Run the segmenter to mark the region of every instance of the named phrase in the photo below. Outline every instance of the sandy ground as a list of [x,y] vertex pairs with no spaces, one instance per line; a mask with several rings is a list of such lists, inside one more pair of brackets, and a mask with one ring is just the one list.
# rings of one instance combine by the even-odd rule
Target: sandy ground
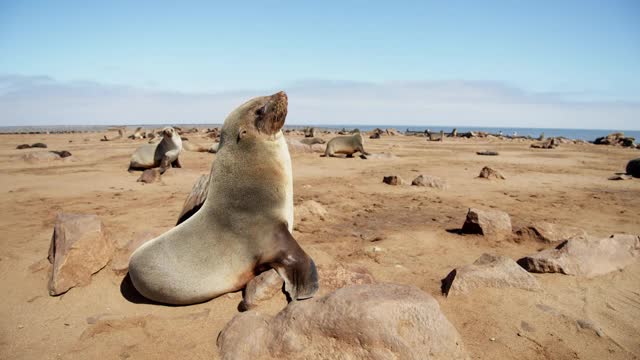
[[[321,158],[316,154],[293,154],[295,203],[312,198],[325,206],[330,215],[325,221],[311,220],[296,224],[295,237],[318,264],[347,263],[365,266],[378,280],[414,285],[435,296],[447,317],[460,332],[473,359],[634,359],[640,357],[640,262],[620,271],[588,280],[559,274],[535,274],[544,290],[538,293],[512,289],[486,289],[447,298],[440,295],[440,280],[455,267],[471,263],[484,252],[506,255],[516,259],[544,247],[535,242],[491,241],[479,236],[461,236],[452,231],[461,227],[468,207],[498,208],[511,214],[514,228],[539,220],[580,227],[592,234],[604,236],[614,233],[640,234],[640,180],[608,181],[606,177],[623,170],[627,161],[640,155],[638,150],[590,145],[562,145],[556,150],[529,149],[530,143],[480,139],[428,143],[419,137],[389,136],[366,142],[368,150],[379,155],[366,160],[356,159]],[[209,171],[214,154],[185,152],[181,157],[184,168],[170,170],[158,184],[136,183],[138,175],[126,172],[130,153],[145,140],[99,141],[103,133],[48,135],[2,135],[0,147],[0,241],[0,285],[3,295],[0,305],[0,359],[156,359],[161,358],[218,359],[215,341],[220,330],[236,313],[241,293],[229,294],[202,304],[182,307],[129,303],[120,292],[121,277],[107,267],[95,275],[88,286],[72,289],[62,296],[50,297],[46,291],[49,267],[45,261],[57,211],[99,214],[111,236],[120,246],[137,237],[153,237],[173,227],[188,191],[199,176]],[[16,144],[46,142],[51,150],[69,150],[72,158],[35,164],[22,161],[22,154],[44,149],[15,150]],[[441,176],[450,185],[446,190],[382,184],[383,175],[399,175],[409,181],[419,174]],[[487,181],[476,177],[485,164],[503,171],[507,181]],[[257,310],[273,313],[285,305],[284,295],[280,295]],[[576,319],[590,320],[602,329],[604,336],[577,327]],[[501,156],[481,157],[475,151],[498,150]],[[366,250],[374,245],[384,250],[374,257]],[[211,144],[211,140],[186,135],[202,144]],[[382,240],[371,242],[378,235]]]

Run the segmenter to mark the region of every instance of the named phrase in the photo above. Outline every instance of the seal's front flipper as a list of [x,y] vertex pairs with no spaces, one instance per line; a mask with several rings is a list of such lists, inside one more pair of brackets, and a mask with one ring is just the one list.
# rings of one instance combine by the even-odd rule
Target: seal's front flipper
[[181,164],[179,160],[180,159],[176,159],[175,161],[171,163],[171,166],[175,168],[182,168]]
[[308,256],[293,237],[284,223],[277,227],[274,236],[274,245],[275,253],[267,260],[267,264],[278,272],[284,281],[285,291],[288,295],[290,300],[300,300],[310,298],[316,293],[319,287],[318,282],[318,276],[315,264],[312,259]]

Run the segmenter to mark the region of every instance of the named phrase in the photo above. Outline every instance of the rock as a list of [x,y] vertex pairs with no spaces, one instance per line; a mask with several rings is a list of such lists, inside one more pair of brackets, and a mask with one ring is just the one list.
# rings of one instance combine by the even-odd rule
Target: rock
[[483,210],[471,208],[468,211],[465,222],[462,228],[462,232],[468,234],[480,234],[485,236],[494,237],[500,240],[511,235],[512,229],[510,217],[507,213],[497,210]]
[[240,311],[244,311],[252,309],[258,306],[259,304],[272,298],[278,293],[282,291],[284,281],[274,269],[270,269],[270,270],[263,272],[248,282],[243,292],[243,299],[238,307]]
[[47,148],[47,145],[43,143],[35,143],[30,146],[33,148]]
[[478,288],[515,288],[533,291],[539,290],[540,286],[534,277],[517,264],[515,261],[508,257],[484,254],[473,263],[473,264],[454,269],[442,281],[442,293],[447,296],[451,294],[466,293],[471,290]]
[[361,266],[337,264],[330,264],[326,265],[318,265],[319,282],[321,291],[323,293],[330,292],[344,287],[356,285],[373,284],[376,282],[372,274],[365,268]]
[[468,359],[459,333],[442,313],[436,300],[416,287],[396,284],[375,284],[354,286],[340,289],[324,297],[292,302],[274,317],[268,316],[255,311],[245,312],[235,316],[218,335],[217,344],[222,359],[248,360],[305,359],[309,360],[332,359],[371,360],[394,359]]
[[178,225],[186,220],[198,211],[201,207],[206,199],[208,192],[208,188],[210,175],[201,175],[196,182],[192,188],[191,192],[187,196],[184,203],[176,225]]
[[137,180],[137,182],[150,183],[152,183],[161,179],[161,175],[160,170],[159,168],[156,168],[152,169],[147,169],[143,171],[143,172]]
[[627,174],[637,178],[640,178],[640,158],[630,160],[626,166],[626,170]]
[[631,137],[625,137],[623,132],[616,133],[612,133],[604,137],[597,138],[594,142],[594,144],[601,145],[610,145],[628,147],[635,147],[635,138]]
[[482,152],[477,152],[477,155],[490,156],[495,156],[499,155],[499,153],[494,151],[480,151]]
[[301,203],[295,207],[294,212],[296,219],[301,221],[305,221],[313,219],[318,219],[324,221],[328,215],[328,211],[319,203],[313,200],[306,200]]
[[545,243],[555,243],[574,238],[583,238],[587,236],[587,234],[585,230],[575,227],[561,225],[545,222],[537,222],[520,229],[515,233],[522,238],[526,238]]
[[119,275],[123,275],[127,273],[129,264],[129,260],[132,253],[139,247],[146,242],[156,237],[157,235],[150,232],[144,232],[130,240],[122,247],[116,249],[115,254],[111,262],[111,268],[113,272]]
[[384,176],[383,179],[383,183],[385,183],[391,185],[401,185],[405,184],[405,181],[399,176],[392,175],[390,176]]
[[[376,282],[371,274],[366,268],[358,266],[347,266],[340,264],[331,264],[329,265],[320,265],[317,267],[320,289],[318,295],[327,293],[343,287],[355,285],[372,284]],[[245,288],[243,295],[243,300],[239,306],[239,310],[244,311],[254,308],[263,302],[272,298],[283,289],[283,281],[276,271],[272,269],[262,273],[250,281]]]
[[24,160],[31,163],[44,162],[52,161],[61,159],[60,155],[57,154],[52,152],[46,151],[42,152],[32,152],[25,154],[22,155],[23,160]]
[[504,180],[505,178],[503,174],[499,171],[494,169],[487,166],[485,166],[481,171],[478,177],[480,178],[491,179],[495,179]]
[[446,189],[447,187],[446,182],[439,178],[434,176],[424,175],[420,174],[412,181],[411,185],[415,186],[419,186],[430,187],[440,189]]
[[64,150],[62,151],[49,151],[52,153],[56,154],[62,158],[65,158],[73,155],[68,151]]
[[31,148],[31,145],[27,144],[21,144],[17,146],[16,149],[26,149]]
[[629,180],[633,179],[633,176],[625,174],[619,174],[612,176],[607,179],[609,180]]
[[61,214],[57,215],[50,247],[48,258],[53,265],[53,269],[49,283],[49,293],[53,296],[64,293],[73,287],[87,285],[91,279],[91,275],[103,268],[110,260],[114,251],[114,244],[105,233],[101,222],[97,215]]
[[559,273],[578,276],[593,277],[622,269],[637,260],[640,253],[640,236],[620,234],[616,234],[606,238],[599,239],[592,237],[571,239],[563,242],[555,248],[544,250],[518,260],[518,264],[529,272],[544,273]]

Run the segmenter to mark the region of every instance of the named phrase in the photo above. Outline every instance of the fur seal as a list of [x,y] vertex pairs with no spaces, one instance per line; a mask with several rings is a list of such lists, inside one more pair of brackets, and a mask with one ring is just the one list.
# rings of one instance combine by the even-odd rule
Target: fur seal
[[318,277],[314,262],[301,248],[291,234],[293,226],[293,190],[291,160],[282,130],[287,112],[287,96],[283,91],[272,95],[251,99],[230,113],[224,121],[217,157],[211,168],[207,199],[194,215],[164,234],[144,244],[131,255],[129,273],[133,285],[143,296],[158,302],[172,304],[191,304],[206,301],[226,293],[240,290],[259,273],[274,268],[285,282],[285,290],[291,300],[311,298],[318,289]]
[[331,157],[335,157],[336,154],[345,154],[349,157],[353,157],[353,153],[360,152],[362,158],[367,158],[363,155],[371,155],[365,151],[363,145],[364,141],[360,131],[350,136],[338,136],[332,139],[327,143],[324,155],[321,156],[325,157],[327,156]]
[[323,138],[313,137],[307,137],[305,138],[300,140],[300,142],[306,145],[323,144],[325,143],[325,140],[321,139]]
[[172,127],[165,127],[162,131],[162,140],[158,143],[146,144],[138,147],[132,156],[130,162],[129,171],[136,170],[142,170],[159,167],[162,174],[171,166],[180,168],[179,155],[182,150],[182,140]]

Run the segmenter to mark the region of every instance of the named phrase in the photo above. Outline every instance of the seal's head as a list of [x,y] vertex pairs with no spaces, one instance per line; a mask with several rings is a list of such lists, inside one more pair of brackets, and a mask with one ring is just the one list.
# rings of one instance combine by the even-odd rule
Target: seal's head
[[162,136],[164,136],[168,138],[172,138],[173,136],[177,134],[174,128],[170,127],[164,127],[162,131]]
[[281,128],[283,127],[287,113],[288,98],[285,92],[281,91],[273,95],[253,98],[242,105],[228,115],[223,125],[219,149],[224,146],[234,145],[241,146],[263,141],[274,141],[281,133]]

